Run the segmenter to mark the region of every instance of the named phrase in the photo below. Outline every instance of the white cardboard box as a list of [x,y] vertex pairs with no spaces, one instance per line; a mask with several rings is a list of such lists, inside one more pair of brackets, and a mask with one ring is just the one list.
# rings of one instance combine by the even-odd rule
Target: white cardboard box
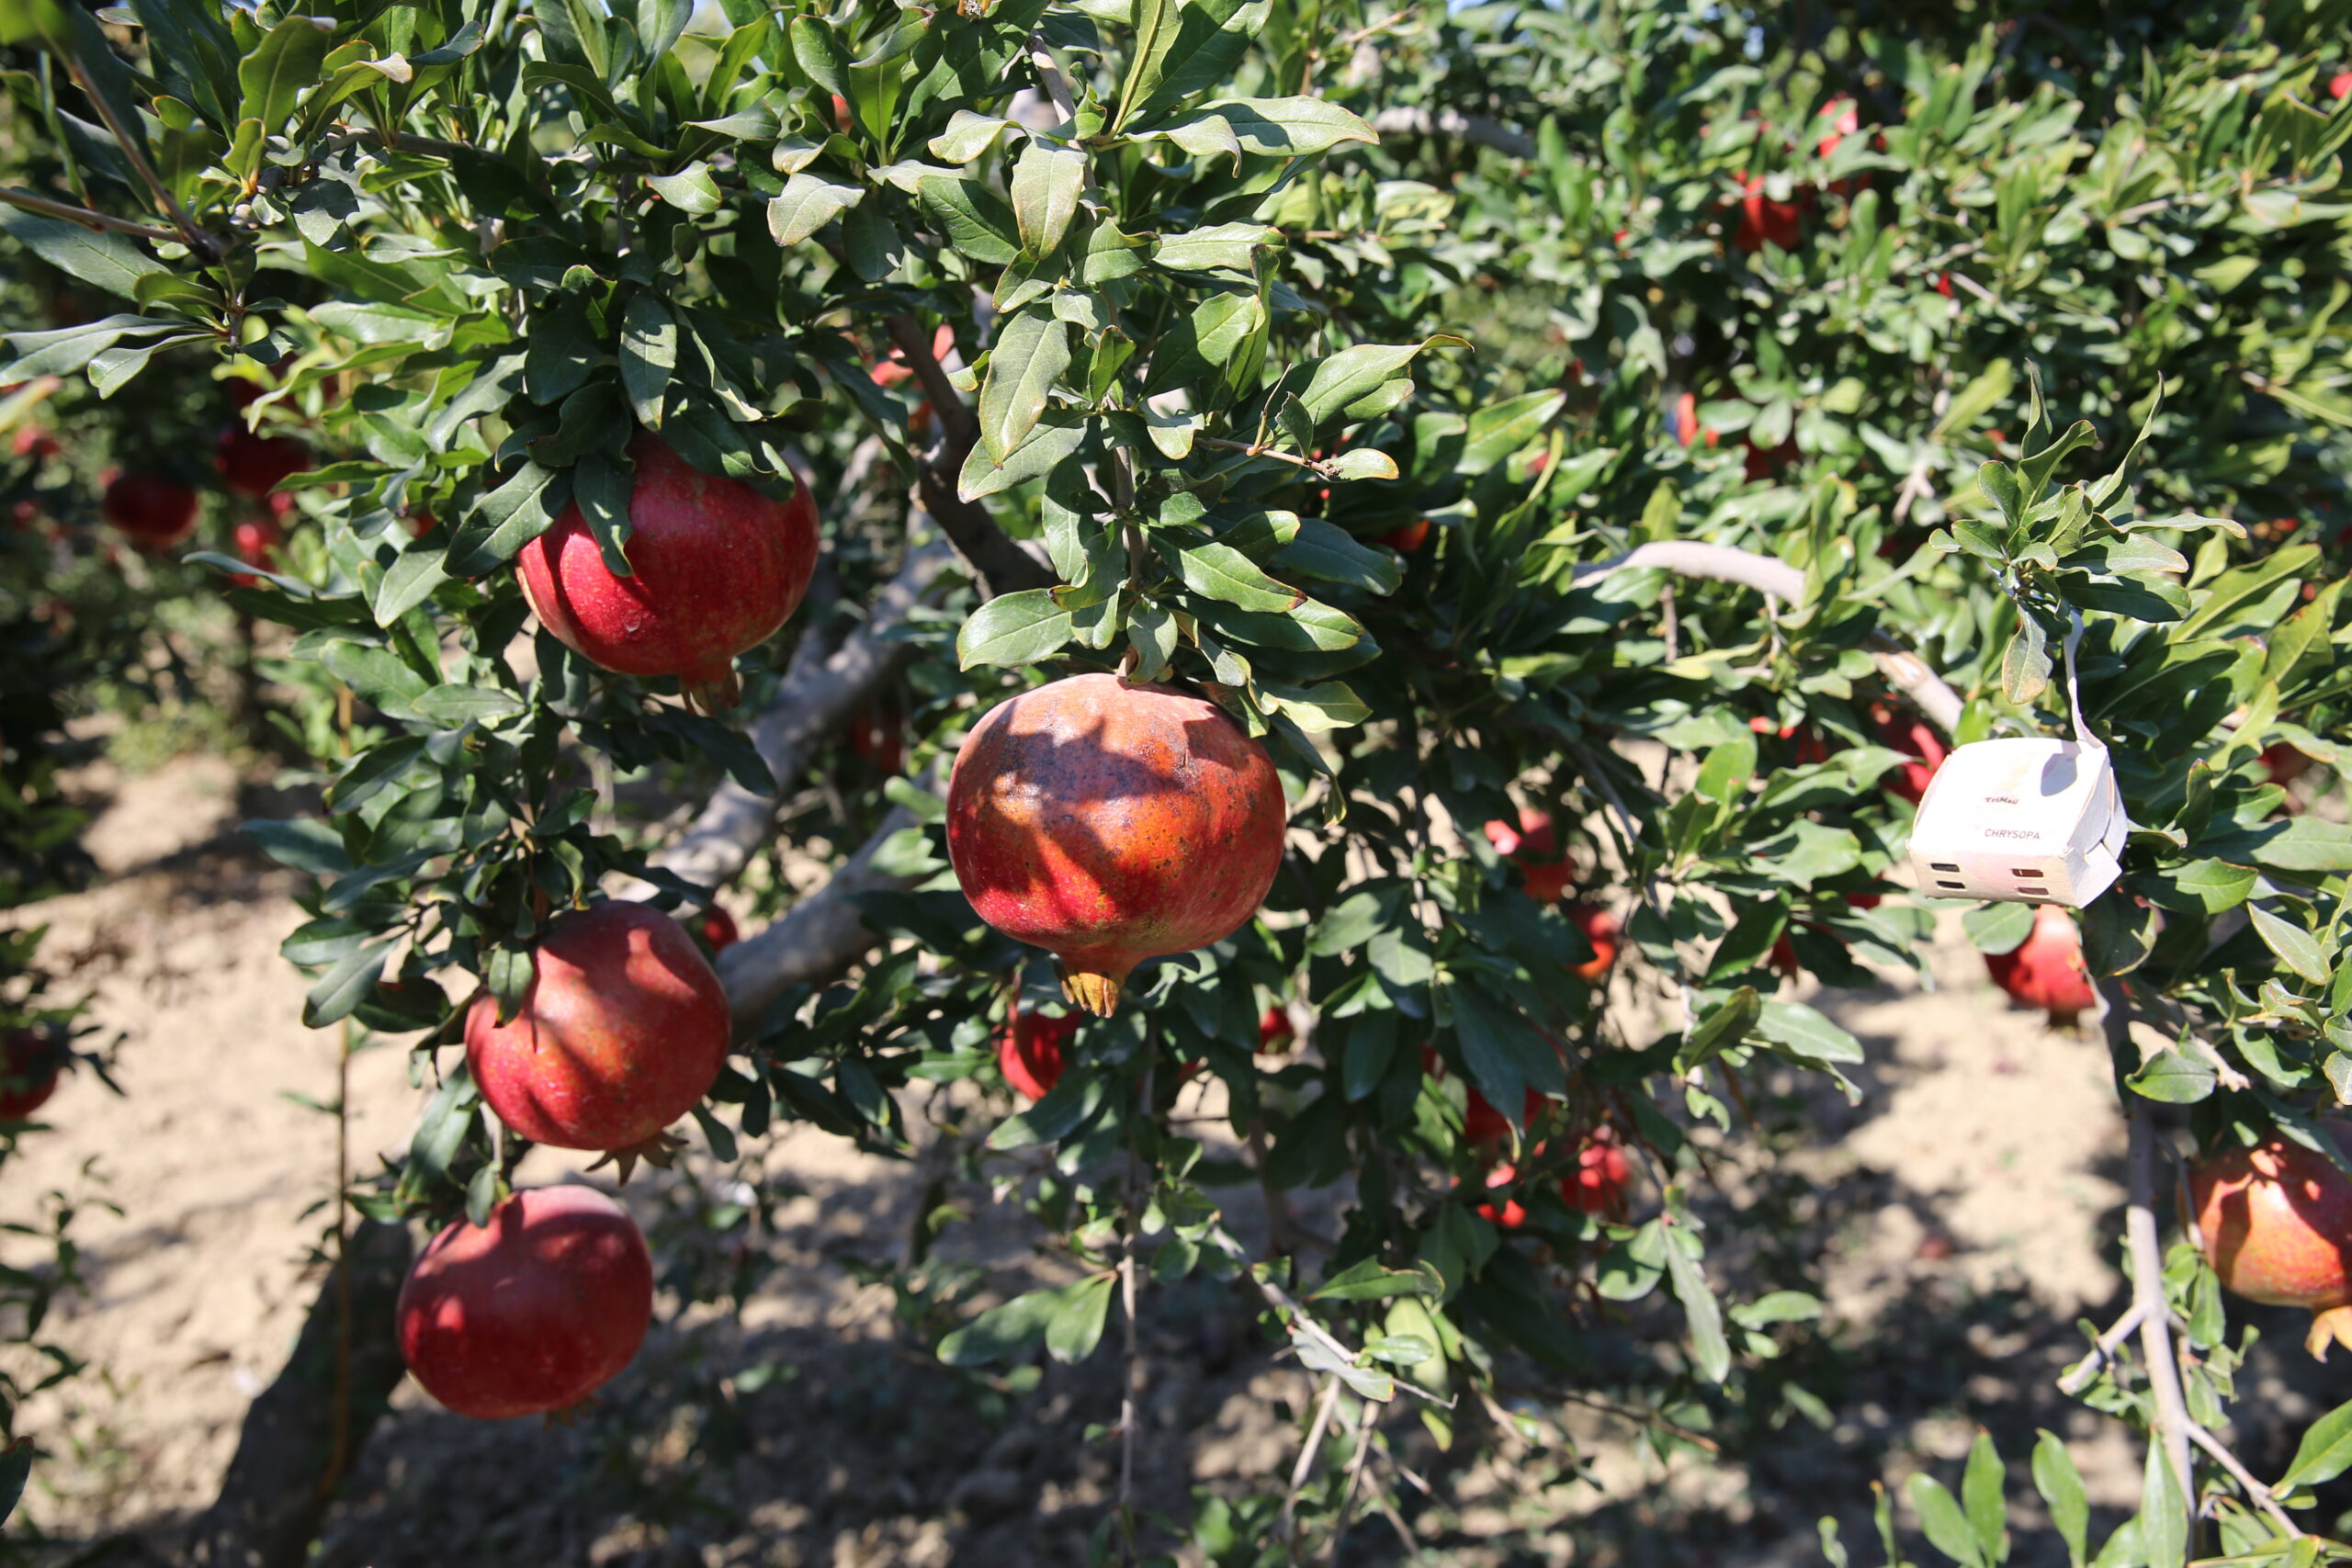
[[2053,738],[1980,740],[1953,750],[1939,767],[1920,804],[1910,840],[1910,854],[1922,895],[2085,907],[2120,876],[2120,857],[2129,826],[2106,749]]

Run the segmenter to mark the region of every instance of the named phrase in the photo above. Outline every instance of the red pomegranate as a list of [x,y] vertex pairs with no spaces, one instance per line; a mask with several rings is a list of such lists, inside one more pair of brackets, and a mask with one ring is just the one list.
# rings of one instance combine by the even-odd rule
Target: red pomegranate
[[1033,1102],[1043,1099],[1058,1081],[1066,1065],[1065,1047],[1076,1032],[1082,1019],[1076,1012],[1057,1017],[1023,1010],[998,1033],[996,1044],[1000,1067],[1009,1086],[1023,1099]]
[[859,757],[883,773],[895,775],[903,770],[904,745],[895,716],[869,712],[859,713],[849,726],[849,739],[852,750]]
[[627,556],[634,575],[617,578],[606,570],[596,541],[577,504],[567,506],[549,528],[518,552],[517,567],[526,597],[544,626],[564,644],[602,668],[634,676],[677,676],[691,705],[707,711],[725,709],[741,696],[732,659],[771,637],[799,604],[813,572],[819,547],[817,507],[809,484],[801,481],[789,502],[776,503],[746,485],[695,470],[656,436],[640,431],[628,448],[635,465]]
[[12,447],[16,457],[40,461],[57,455],[62,449],[55,436],[43,428],[34,424],[17,427],[13,435]]
[[1858,107],[1853,99],[1841,95],[1831,98],[1817,111],[1816,118],[1829,121],[1829,128],[1816,144],[1820,156],[1828,157],[1836,152],[1845,136],[1856,134],[1860,129]]
[[1577,904],[1566,910],[1569,918],[1584,934],[1594,952],[1594,958],[1570,966],[1570,973],[1589,983],[1600,980],[1612,968],[1620,949],[1622,928],[1619,919],[1606,908],[1595,905]]
[[1527,1213],[1523,1205],[1508,1191],[1518,1180],[1516,1168],[1511,1163],[1497,1163],[1486,1177],[1484,1185],[1490,1190],[1502,1190],[1501,1201],[1480,1203],[1476,1210],[1479,1215],[1503,1230],[1516,1230],[1525,1223]]
[[215,465],[225,487],[240,496],[257,500],[269,494],[281,481],[311,467],[310,449],[302,441],[289,436],[263,436],[234,422],[222,429],[216,446]]
[[199,503],[198,494],[187,487],[153,473],[128,473],[114,479],[107,487],[100,504],[104,518],[144,551],[165,549],[184,540],[195,526]]
[[2079,936],[2073,919],[2061,908],[2046,905],[2036,908],[2032,931],[2017,949],[2007,954],[1985,954],[1985,961],[1994,983],[2021,1005],[2048,1009],[2052,1023],[2070,1024],[2084,1011],[2096,1007],[2097,997],[2082,956]]
[[1706,446],[1713,448],[1718,445],[1719,434],[1711,427],[1703,427],[1698,423],[1696,393],[1685,391],[1677,398],[1669,427],[1679,445],[1688,448],[1703,434]]
[[1868,713],[1883,744],[1915,758],[1883,777],[1881,787],[1916,805],[1923,799],[1928,785],[1950,750],[1943,737],[1920,716],[1895,708],[1892,704],[1883,701],[1871,703]]
[[[1476,1087],[1468,1087],[1466,1092],[1464,1128],[1464,1142],[1474,1145],[1484,1145],[1507,1140],[1511,1130],[1506,1117]],[[1545,1098],[1531,1087],[1524,1090],[1521,1122],[1525,1125],[1532,1125],[1542,1114]]]
[[1770,719],[1757,715],[1749,719],[1750,730],[1758,735],[1776,735],[1781,739],[1792,742],[1792,761],[1798,765],[1811,765],[1826,761],[1829,754],[1828,747],[1817,730],[1809,723],[1794,723],[1775,728]]
[[2329,81],[2329,90],[2331,97],[2340,100],[2352,96],[2352,70],[2335,74]]
[[1286,1010],[1278,1005],[1267,1009],[1261,1018],[1260,1028],[1260,1052],[1266,1055],[1279,1055],[1288,1050],[1295,1038],[1295,1030]]
[[[274,569],[277,547],[282,538],[275,523],[266,519],[250,519],[237,524],[233,531],[233,544],[237,558],[263,570]],[[251,572],[232,574],[231,581],[240,586],[254,586],[260,580]]]
[[1521,869],[1527,893],[1540,903],[1554,903],[1564,896],[1572,880],[1572,867],[1559,854],[1552,819],[1546,812],[1523,807],[1516,828],[1502,820],[1490,820],[1484,825],[1484,832],[1498,852],[1515,862]]
[[481,1419],[498,1419],[556,1411],[577,1404],[622,1371],[635,1357],[650,1323],[653,1281],[650,1258],[638,1225],[611,1199],[588,1187],[569,1185],[519,1191],[498,1205],[481,1228],[461,1220],[437,1234],[413,1266],[396,1304],[397,1331],[405,1361],[428,1393],[455,1414]]
[[1751,175],[1742,179],[1739,220],[1734,236],[1734,244],[1741,253],[1753,254],[1769,243],[1781,250],[1793,250],[1801,238],[1803,206],[1797,201],[1772,200],[1765,195],[1766,182],[1763,176]]
[[1743,479],[1751,483],[1775,477],[1789,464],[1800,459],[1802,453],[1792,435],[1770,448],[1757,446],[1751,435],[1743,435]]
[[10,1030],[0,1048],[0,1121],[19,1121],[29,1117],[51,1098],[59,1084],[64,1053],[51,1040],[30,1029]]
[[508,1126],[532,1141],[567,1148],[624,1151],[646,1145],[707,1094],[724,1063],[730,1041],[729,1008],[717,977],[683,927],[650,905],[611,900],[555,919],[537,945],[536,975],[514,1018],[500,1024],[495,999],[485,993],[471,1007],[466,1023],[467,1055],[483,1099]]
[[2289,743],[2281,741],[2266,748],[2259,755],[2259,761],[2266,771],[2269,782],[2285,785],[2299,777],[2311,766],[2311,759]]
[[1632,1172],[1630,1161],[1613,1128],[1604,1125],[1590,1130],[1578,1147],[1577,1172],[1562,1179],[1560,1189],[1563,1199],[1574,1210],[1622,1219],[1625,1212]]
[[[2346,1254],[2352,1250],[2352,1182],[2319,1154],[2278,1135],[2254,1149],[2232,1148],[2197,1164],[2190,1172],[2191,1197],[2206,1257],[2226,1289],[2248,1300],[2267,1304],[2302,1306],[2315,1314],[2305,1343],[2312,1355],[2324,1359],[2330,1341],[2352,1346],[2352,1284],[2347,1284]],[[2352,1153],[2352,1122],[2332,1120],[2322,1123],[2340,1148]]]
[[703,914],[696,927],[709,951],[714,954],[723,951],[740,940],[740,931],[732,916],[721,906],[712,903]]
[[1286,810],[1280,782],[1263,749],[1212,703],[1163,686],[1130,684],[1111,674],[1086,674],[1059,681],[1000,704],[967,737],[949,780],[947,833],[950,858],[963,891],[983,920],[1010,936],[1056,953],[1063,962],[1065,995],[1075,1004],[1102,1017],[1114,1011],[1125,978],[1140,961],[1217,942],[1251,918],[1264,898],[1283,859]]
[[1426,541],[1431,527],[1430,519],[1421,518],[1379,536],[1376,542],[1400,554],[1409,555],[1419,550]]

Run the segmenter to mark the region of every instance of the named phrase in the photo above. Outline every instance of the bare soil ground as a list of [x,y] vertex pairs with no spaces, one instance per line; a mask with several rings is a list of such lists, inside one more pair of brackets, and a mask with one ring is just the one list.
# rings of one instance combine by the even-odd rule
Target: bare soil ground
[[[1733,1568],[1820,1562],[1815,1519],[1837,1514],[1851,1542],[1865,1533],[1870,1486],[1927,1467],[1949,1480],[1980,1426],[1996,1433],[2019,1495],[2036,1426],[2073,1437],[2108,1523],[2137,1498],[2139,1451],[2120,1427],[2072,1407],[2050,1385],[2084,1343],[2074,1324],[2118,1310],[2120,1281],[2098,1238],[2113,1230],[2122,1137],[2104,1049],[2008,1006],[1984,985],[1981,961],[1949,932],[1931,955],[1938,987],[1815,997],[1869,1044],[1862,1104],[1792,1085],[1781,1105],[1809,1130],[1791,1224],[1828,1286],[1824,1361],[1837,1385],[1827,1429],[1792,1419],[1753,1467],[1661,1464],[1627,1427],[1588,1410],[1534,1410],[1539,1433],[1477,1464],[1451,1461],[1400,1412],[1386,1429],[1436,1495],[1405,1500],[1428,1562],[1461,1565],[1706,1563]],[[1115,1456],[1080,1435],[1116,1413],[1112,1358],[1048,1372],[1034,1390],[943,1371],[909,1340],[888,1286],[862,1283],[857,1266],[901,1255],[922,1174],[805,1129],[774,1140],[760,1167],[786,1201],[767,1240],[775,1265],[736,1318],[707,1312],[660,1329],[635,1369],[571,1426],[464,1422],[404,1386],[336,1509],[320,1561],[345,1568],[571,1563],[718,1568],[894,1568],[1079,1563],[1115,1483]],[[251,1395],[276,1375],[315,1292],[334,1128],[334,1039],[299,1024],[302,981],[275,953],[299,918],[288,881],[235,840],[237,782],[222,765],[190,761],[105,785],[111,801],[89,839],[107,876],[96,890],[23,911],[95,993],[96,1019],[121,1035],[119,1099],[85,1075],[61,1089],[12,1174],[5,1218],[22,1219],[52,1190],[75,1202],[88,1289],[51,1327],[92,1371],[28,1408],[22,1425],[49,1449],[25,1507],[56,1561],[104,1562],[110,1540],[163,1529],[211,1499]],[[1206,1284],[1156,1295],[1141,1492],[1152,1506],[1178,1513],[1191,1491],[1290,1464],[1304,1374],[1270,1361],[1245,1302]],[[2290,1325],[2261,1318],[2268,1337],[2245,1382],[2264,1425],[2238,1440],[2259,1472],[2315,1408]],[[363,1161],[404,1145],[419,1100],[396,1048],[354,1059],[352,1137]],[[1028,1266],[1026,1223],[971,1190],[944,1259],[986,1264],[1004,1289]],[[702,1157],[630,1189],[645,1217],[689,1211],[690,1183],[723,1201],[736,1175]],[[1372,1520],[1349,1538],[1342,1562],[1407,1562],[1390,1527]],[[568,1168],[539,1150],[524,1177],[555,1180]],[[2014,1562],[2052,1562],[2048,1540],[2024,1539]]]

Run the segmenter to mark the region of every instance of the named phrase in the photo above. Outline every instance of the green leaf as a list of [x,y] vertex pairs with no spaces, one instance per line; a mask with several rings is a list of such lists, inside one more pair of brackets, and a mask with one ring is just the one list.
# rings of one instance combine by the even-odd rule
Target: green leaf
[[2272,1490],[2280,1494],[2324,1485],[2352,1468],[2352,1403],[2346,1403],[2320,1418],[2305,1430],[2291,1463]]
[[1445,1282],[1434,1268],[1424,1261],[1408,1269],[1393,1269],[1383,1265],[1375,1258],[1364,1258],[1328,1280],[1306,1297],[1308,1301],[1354,1301],[1383,1300],[1401,1296],[1442,1297],[1446,1292]]
[[980,182],[949,175],[925,176],[917,186],[917,198],[956,251],[974,261],[1000,266],[1015,261],[1021,254],[1018,226],[1009,205]]
[[240,118],[258,120],[266,132],[277,132],[293,113],[301,93],[320,82],[333,31],[331,21],[309,16],[292,15],[277,23],[239,67],[238,77],[242,97]]
[[978,500],[1035,479],[1041,479],[1079,450],[1088,437],[1089,424],[1083,414],[1057,412],[1045,415],[1000,464],[982,444],[976,444],[958,478],[959,494],[967,501]]
[[957,637],[958,668],[968,670],[981,665],[1016,667],[1030,665],[1058,651],[1070,638],[1072,615],[1056,603],[1049,589],[1032,589],[1001,595],[978,607],[966,622]]
[[1013,315],[1005,324],[989,358],[988,373],[980,390],[978,414],[983,442],[992,461],[1002,465],[1038,423],[1053,389],[1070,361],[1070,352],[1067,324],[1042,311],[1031,310]]
[[1963,1474],[1962,1495],[1967,1519],[1984,1561],[1992,1564],[2005,1561],[2008,1552],[2006,1505],[2003,1495],[2004,1469],[1989,1434],[1981,1431],[1971,1450]]
[[779,246],[796,245],[811,237],[833,218],[859,204],[865,194],[862,186],[822,177],[804,170],[790,176],[782,193],[767,203],[767,221],[773,238]]
[[[166,267],[137,248],[125,235],[94,231],[66,220],[40,215],[0,204],[0,229],[50,265],[80,280],[128,299],[136,299],[139,279],[168,273]],[[152,324],[155,329],[178,328],[187,323],[157,321]],[[111,335],[90,349],[93,355],[108,346],[116,340]],[[89,328],[67,329],[73,332],[100,329],[103,323],[91,323]],[[116,316],[109,321],[140,320]]]
[[2167,1046],[2130,1075],[2127,1083],[2133,1091],[2150,1100],[2177,1104],[2195,1103],[2209,1098],[2216,1087],[2217,1072],[2211,1064]]
[[662,423],[664,394],[676,364],[678,327],[662,299],[648,291],[632,295],[624,311],[618,353],[620,382],[639,423],[657,429]]
[[1023,251],[1032,257],[1042,257],[1058,250],[1076,214],[1087,177],[1088,161],[1083,151],[1033,139],[1017,160],[1010,185],[1011,203]]
[[1350,141],[1376,144],[1380,138],[1370,124],[1353,113],[1327,100],[1306,96],[1217,100],[1203,106],[1199,113],[1223,120],[1242,149],[1258,155],[1290,157],[1312,155]]
[[1058,1288],[1031,1292],[982,1313],[969,1324],[943,1338],[938,1354],[944,1364],[959,1367],[981,1366],[1013,1359],[1040,1343],[1062,1304],[1064,1292]]
[[1370,721],[1373,713],[1350,687],[1336,680],[1304,688],[1260,679],[1254,687],[1261,699],[1309,732],[1326,732],[1357,727]]
[[1102,1079],[1091,1072],[1076,1069],[1067,1071],[1044,1099],[999,1124],[989,1139],[988,1147],[1000,1152],[1057,1141],[1077,1130],[1101,1108],[1106,1089]]
[[390,939],[357,949],[343,957],[309,988],[300,1015],[305,1028],[321,1029],[342,1020],[371,997],[382,973],[391,943]]
[[1401,375],[1423,350],[1440,344],[1458,344],[1461,340],[1450,337],[1434,337],[1416,344],[1357,344],[1313,363],[1304,388],[1297,395],[1307,413],[1319,427],[1328,424]]
[[1082,1361],[1094,1351],[1102,1334],[1116,1277],[1109,1272],[1079,1281],[1065,1290],[1044,1334],[1046,1349],[1055,1359],[1068,1364]]
[[833,27],[821,17],[805,14],[795,17],[789,26],[789,39],[795,62],[812,82],[828,93],[847,96],[849,56]]
[[2256,904],[2246,906],[2254,925],[2265,944],[2290,970],[2314,985],[2326,985],[2333,972],[2326,955],[2316,940],[2306,931]]
[[1674,1292],[1682,1304],[1690,1331],[1696,1372],[1709,1382],[1722,1383],[1728,1375],[1732,1355],[1724,1334],[1719,1306],[1698,1262],[1687,1255],[1679,1235],[1668,1235],[1664,1262]]
[[717,211],[724,203],[724,198],[706,163],[696,162],[673,174],[665,175],[648,175],[644,176],[645,183],[668,204],[690,214],[702,215]]
[[1280,243],[1280,231],[1260,224],[1235,222],[1190,231],[1160,238],[1152,246],[1152,260],[1159,265],[1177,271],[1250,271],[1256,250]]
[[1194,592],[1248,610],[1286,615],[1306,602],[1306,595],[1270,577],[1238,550],[1223,543],[1212,542],[1180,550],[1177,564],[1183,582]]
[[1866,1057],[1860,1043],[1844,1028],[1808,1005],[1766,999],[1754,1028],[1758,1037],[1784,1055],[1806,1063],[1838,1065],[1861,1063]]
[[2145,1568],[2184,1568],[2188,1556],[2188,1507],[2180,1482],[2174,1474],[2166,1454],[2166,1445],[2159,1442],[2148,1445],[2141,1510],[2136,1517]]
[[1923,1473],[1912,1475],[1907,1486],[1923,1530],[1932,1547],[1965,1568],[1989,1568],[1989,1563],[1961,1506],[1947,1488],[1932,1477]]
[[526,543],[545,532],[570,500],[571,478],[567,470],[548,470],[527,460],[503,484],[483,497],[454,532],[445,567],[454,577],[481,577],[503,565]]
[[2002,665],[2003,693],[2008,702],[2020,706],[2030,705],[2049,685],[2052,665],[2041,623],[2029,614],[2007,644]]
[[1464,447],[1454,465],[1455,473],[1480,476],[1534,442],[1557,416],[1566,400],[1566,393],[1557,389],[1530,393],[1483,408],[1471,414]]
[[2041,1431],[2031,1461],[2035,1485],[2047,1505],[2051,1519],[2066,1547],[2071,1568],[2083,1568],[2087,1550],[2088,1503],[2082,1480],[2063,1441],[2046,1429]]

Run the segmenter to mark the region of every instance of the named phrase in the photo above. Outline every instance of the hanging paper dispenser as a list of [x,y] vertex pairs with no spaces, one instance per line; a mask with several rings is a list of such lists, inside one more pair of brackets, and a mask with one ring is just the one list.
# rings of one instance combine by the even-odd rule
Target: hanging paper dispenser
[[1954,749],[1937,769],[1918,808],[1908,848],[1921,894],[1930,897],[2053,904],[2081,908],[2108,889],[2120,876],[2120,856],[2130,827],[2108,750],[2082,721],[2073,657],[2083,628],[2078,612],[2064,649],[2068,693],[2076,739],[2025,738],[1977,741]]

